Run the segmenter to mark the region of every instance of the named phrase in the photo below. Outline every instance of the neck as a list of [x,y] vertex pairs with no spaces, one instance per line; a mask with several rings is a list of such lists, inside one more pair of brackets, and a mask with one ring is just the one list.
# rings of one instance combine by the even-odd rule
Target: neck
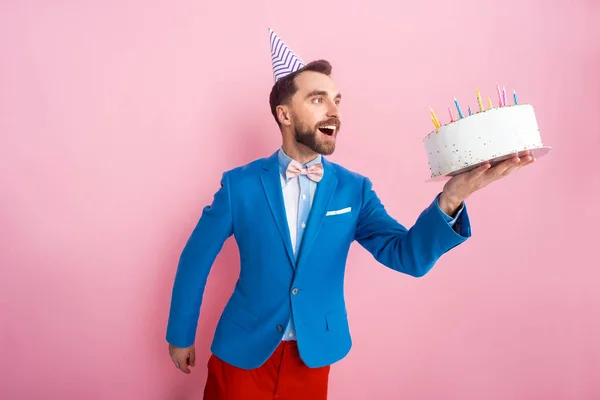
[[282,147],[284,152],[291,158],[301,163],[301,164],[305,164],[317,158],[320,155],[304,145],[297,142],[292,138],[288,135],[284,135],[283,140]]

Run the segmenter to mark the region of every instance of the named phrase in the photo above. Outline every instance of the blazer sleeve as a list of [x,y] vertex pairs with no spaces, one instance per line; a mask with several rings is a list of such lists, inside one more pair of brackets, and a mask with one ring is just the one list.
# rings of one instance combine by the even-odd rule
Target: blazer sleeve
[[194,344],[203,295],[208,275],[216,257],[222,248],[225,242],[233,233],[233,224],[229,180],[227,174],[223,172],[220,189],[215,193],[212,204],[204,208],[202,214],[181,253],[173,285],[166,336],[166,340],[171,344],[178,347],[188,347]]
[[421,277],[428,273],[442,255],[465,241],[471,236],[471,229],[467,209],[464,203],[455,225],[450,226],[448,216],[438,207],[439,193],[429,206],[421,213],[412,227],[408,229],[399,223],[388,214],[384,206],[373,189],[371,181],[365,177],[362,191],[363,200],[357,222],[355,237],[359,244],[371,253],[377,261],[394,270],[417,277]]

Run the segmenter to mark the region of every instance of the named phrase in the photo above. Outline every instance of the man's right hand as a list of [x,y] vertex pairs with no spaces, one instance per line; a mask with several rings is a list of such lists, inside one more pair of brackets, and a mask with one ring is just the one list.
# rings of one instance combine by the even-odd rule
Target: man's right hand
[[169,345],[169,353],[174,363],[176,368],[187,374],[192,373],[188,366],[195,367],[195,345],[185,348],[176,347],[170,344]]

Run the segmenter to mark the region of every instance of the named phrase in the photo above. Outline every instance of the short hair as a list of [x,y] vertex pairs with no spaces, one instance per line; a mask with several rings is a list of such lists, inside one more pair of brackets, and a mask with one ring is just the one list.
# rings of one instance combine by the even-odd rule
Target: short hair
[[287,105],[292,97],[297,92],[298,88],[295,83],[295,77],[306,71],[312,71],[331,76],[332,66],[328,61],[320,59],[309,63],[302,68],[278,80],[273,86],[270,94],[269,101],[272,114],[279,127],[281,124],[277,117],[276,106],[283,104]]

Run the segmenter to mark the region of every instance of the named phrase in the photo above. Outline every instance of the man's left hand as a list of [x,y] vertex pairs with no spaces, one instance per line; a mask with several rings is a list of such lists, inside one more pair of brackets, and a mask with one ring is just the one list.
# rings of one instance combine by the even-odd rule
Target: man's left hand
[[493,182],[507,176],[517,170],[534,162],[536,160],[529,152],[520,158],[516,156],[502,162],[492,168],[489,162],[482,165],[470,171],[459,174],[451,178],[445,185],[439,199],[439,207],[448,215],[454,215],[464,200],[473,193]]

